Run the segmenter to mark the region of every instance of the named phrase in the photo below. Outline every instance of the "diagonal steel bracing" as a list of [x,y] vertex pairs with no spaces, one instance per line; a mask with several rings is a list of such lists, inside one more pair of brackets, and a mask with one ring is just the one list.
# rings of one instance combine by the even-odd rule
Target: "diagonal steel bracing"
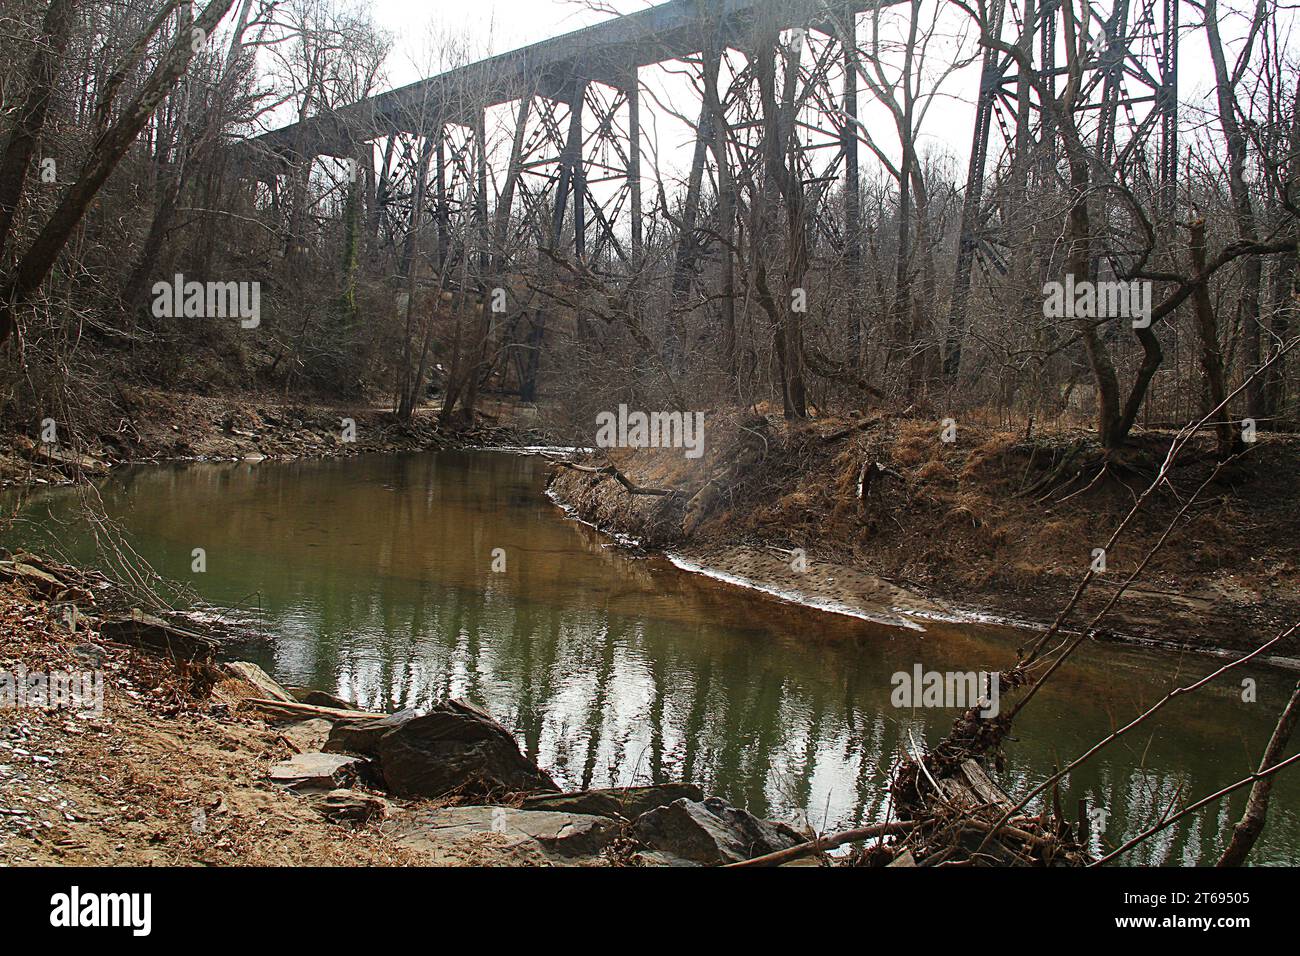
[[[597,274],[633,282],[646,272],[647,230],[660,237],[665,223],[676,238],[668,264],[670,300],[665,332],[665,368],[677,370],[690,351],[677,337],[683,317],[706,305],[722,324],[724,348],[734,368],[736,245],[764,176],[765,130],[757,78],[775,76],[784,114],[776,126],[789,149],[807,222],[803,231],[814,273],[832,263],[848,277],[842,302],[844,343],[850,364],[856,364],[864,337],[860,299],[863,238],[858,117],[869,90],[859,82],[866,54],[858,47],[859,15],[901,0],[675,0],[454,70],[246,141],[245,158],[276,197],[300,190],[314,164],[361,158],[369,234],[407,272],[422,246],[441,277],[463,276],[480,289],[498,283],[522,261],[565,255]],[[1060,65],[1062,0],[990,0],[991,31],[1028,53],[1035,81],[1020,75],[1015,58],[991,48],[984,51],[952,289],[944,367],[950,375],[960,368],[967,302],[976,270],[1005,271],[1003,210],[1009,206],[1007,191],[1060,178],[1058,135],[1042,97],[1055,97],[1066,69]],[[1177,127],[1177,0],[1091,0],[1075,6],[1096,46],[1085,67],[1080,123],[1096,156],[1124,184],[1159,195],[1165,210],[1173,209]],[[675,201],[642,195],[643,67],[672,62],[693,78],[699,100],[692,159]],[[535,305],[517,310],[507,322],[522,392],[533,394],[546,324],[544,309]],[[487,116],[500,120],[489,136]]]

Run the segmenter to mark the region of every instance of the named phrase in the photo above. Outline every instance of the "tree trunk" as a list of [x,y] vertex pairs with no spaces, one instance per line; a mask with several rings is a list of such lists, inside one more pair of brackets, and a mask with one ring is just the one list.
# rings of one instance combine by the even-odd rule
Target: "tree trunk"
[[[77,180],[64,193],[54,211],[14,271],[13,277],[0,292],[0,345],[13,333],[16,312],[41,286],[68,240],[81,221],[95,196],[116,167],[153,113],[187,69],[194,55],[191,32],[185,31],[174,40],[167,52],[116,121],[96,143]],[[232,0],[212,0],[194,23],[194,28],[209,36],[231,6]]]
[[[1224,378],[1223,362],[1218,335],[1218,325],[1207,283],[1201,283],[1193,294],[1194,313],[1200,346],[1201,366],[1208,392],[1208,410],[1222,406],[1227,393]],[[1217,439],[1217,455],[1224,460],[1242,449],[1240,429],[1231,419],[1230,410],[1226,406],[1220,410],[1215,427]],[[1202,219],[1191,223],[1190,251],[1194,274],[1202,274],[1206,271],[1205,224]]]
[[[23,191],[30,163],[44,126],[59,66],[68,42],[75,15],[75,0],[52,0],[35,43],[36,48],[23,77],[26,94],[0,164],[0,256],[4,253]],[[0,326],[0,343],[9,333],[8,329]]]

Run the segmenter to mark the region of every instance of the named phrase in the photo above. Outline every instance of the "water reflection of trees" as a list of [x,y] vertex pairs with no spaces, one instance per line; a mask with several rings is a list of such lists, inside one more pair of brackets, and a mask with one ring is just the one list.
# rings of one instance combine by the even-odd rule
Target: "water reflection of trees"
[[[691,779],[760,814],[805,808],[817,825],[859,823],[883,818],[886,770],[907,742],[909,725],[919,739],[942,733],[952,715],[921,712],[913,719],[888,707],[888,675],[903,664],[887,654],[862,654],[829,668],[804,660],[752,634],[723,632],[703,622],[691,630],[672,622],[630,619],[607,610],[562,608],[450,588],[408,609],[403,620],[385,614],[376,633],[372,609],[314,622],[311,632],[354,635],[349,641],[308,642],[317,652],[313,684],[338,685],[372,707],[414,706],[448,695],[466,696],[488,707],[517,735],[527,753],[556,774],[563,786],[584,787]],[[1063,786],[1062,801],[1072,809],[1083,795],[1091,806],[1109,806],[1108,844],[1117,845],[1156,819],[1179,795],[1207,793],[1241,770],[1198,746],[1174,724],[1133,750],[1117,752],[1077,771]],[[1043,720],[1027,723],[1011,747],[1004,775],[1009,790],[1023,790],[1108,731],[1111,723],[1098,706],[1082,711],[1076,699],[1044,699]],[[1133,861],[1154,864],[1200,861],[1218,852],[1223,821],[1239,812],[1239,798],[1204,822],[1192,819],[1145,845]],[[1295,815],[1281,800],[1268,835],[1276,847],[1296,844]]]
[[[152,551],[183,571],[194,541],[208,545],[211,600],[261,587],[270,599],[269,626],[281,636],[263,663],[288,681],[336,690],[372,709],[418,706],[444,696],[464,696],[485,706],[516,734],[526,752],[569,786],[582,787],[689,779],[762,815],[804,807],[815,825],[858,824],[883,818],[887,769],[913,733],[934,740],[947,729],[952,713],[897,711],[889,705],[890,675],[921,660],[928,670],[993,667],[1009,658],[1011,643],[997,630],[932,626],[923,637],[816,615],[676,572],[659,562],[632,560],[581,526],[561,522],[537,493],[536,465],[503,456],[427,457],[269,467],[248,465],[139,472],[105,498],[139,528]],[[1229,687],[1183,703],[1138,744],[1113,748],[1072,775],[1062,788],[1062,803],[1072,809],[1080,797],[1112,809],[1107,841],[1114,846],[1143,829],[1179,796],[1204,794],[1253,770],[1254,742],[1269,736],[1270,709],[1245,707]],[[1169,659],[1107,646],[1077,658],[1019,724],[1002,778],[1012,792],[1032,786],[1170,686]],[[1211,858],[1244,793],[1209,814],[1171,828],[1136,850],[1131,862],[1180,863]],[[1282,778],[1262,847],[1274,859],[1296,861],[1300,784]],[[490,574],[491,548],[506,546],[510,572]],[[1284,683],[1260,675],[1261,700]]]

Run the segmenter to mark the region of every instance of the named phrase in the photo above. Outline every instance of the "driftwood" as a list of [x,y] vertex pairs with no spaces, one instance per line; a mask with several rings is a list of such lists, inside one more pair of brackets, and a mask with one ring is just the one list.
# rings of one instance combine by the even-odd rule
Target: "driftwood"
[[299,721],[312,718],[321,718],[333,721],[381,719],[389,715],[384,714],[304,704],[299,702],[257,698],[247,698],[241,701],[241,706],[249,707],[274,720]]
[[908,832],[915,826],[912,822],[895,821],[844,831],[748,860],[727,864],[727,868],[770,866],[776,866],[813,853],[822,852],[848,843]]
[[583,466],[567,460],[548,456],[544,456],[556,464],[574,471],[605,476],[613,478],[631,494],[666,497],[673,496],[678,496],[682,493],[674,489],[658,489],[641,486],[633,482],[616,467],[612,463],[600,466]]
[[960,771],[964,782],[984,804],[992,806],[1004,812],[1014,805],[1011,799],[992,779],[978,762],[973,759],[967,759],[961,764]]

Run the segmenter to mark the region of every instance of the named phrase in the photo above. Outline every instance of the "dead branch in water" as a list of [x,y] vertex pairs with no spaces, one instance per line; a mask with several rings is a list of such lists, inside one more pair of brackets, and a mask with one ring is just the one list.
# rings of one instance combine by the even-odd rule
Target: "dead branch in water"
[[1295,633],[1300,627],[1299,621],[1247,654],[1231,661],[1190,685],[1176,688],[1141,714],[1094,745],[1077,758],[1055,773],[1029,792],[1004,814],[1002,822],[1010,819],[1013,814],[1022,809],[1033,799],[1111,743],[1143,723],[1175,699],[1193,693],[1232,669],[1248,662]]
[[631,494],[665,497],[680,497],[682,493],[675,489],[659,489],[640,486],[633,482],[616,467],[611,463],[600,466],[584,466],[565,459],[544,455],[549,460],[558,465],[575,471],[613,478]]
[[893,821],[844,831],[815,839],[811,841],[751,859],[729,864],[725,868],[776,866],[814,853],[821,852],[847,844],[880,837],[908,832],[914,828],[915,824],[908,822]]
[[[1219,475],[1221,469],[1239,456],[1220,461],[1212,473],[1186,501],[1136,567],[1085,628],[1054,648],[1054,659],[1007,713],[985,718],[975,706],[958,718],[948,736],[927,754],[907,757],[891,780],[891,793],[911,818],[920,820],[937,815],[945,804],[943,791],[964,760],[998,753],[1015,717],[1081,644],[1095,633],[1096,627],[1143,572],[1208,485]],[[1300,622],[1244,656],[1187,687],[1176,688],[1161,701],[1100,742],[999,813],[976,847],[965,855],[965,863],[987,858],[994,844],[1008,850],[1001,838],[1013,817],[1031,801],[1114,740],[1141,724],[1173,699],[1193,692],[1229,669],[1257,656],[1297,631]],[[1164,483],[1176,460],[1200,427],[1212,419],[1276,359],[1275,355],[1197,422],[1189,424],[1173,441],[1159,470],[1108,539],[1104,550],[1110,551],[1157,489]],[[1003,678],[1009,688],[1023,686],[1029,679],[1029,670],[1081,601],[1097,572],[1090,567],[1057,617]],[[1082,821],[1080,843],[1064,846],[1068,860],[1089,864]],[[942,843],[929,843],[929,849],[948,856],[963,848],[957,841],[945,848]],[[1055,830],[1058,838],[1068,840],[1058,811]],[[923,786],[922,772],[936,792],[930,797]],[[1266,775],[1262,769],[1239,785],[1245,785]],[[1170,824],[1171,820],[1164,820],[1140,839]],[[1012,862],[1021,858],[1012,850]]]
[[1201,799],[1144,831],[1104,857],[1088,865],[1100,866],[1114,859],[1168,826],[1235,791],[1247,785],[1264,781],[1288,766],[1300,761],[1300,752],[1262,771],[1258,771]]
[[1261,759],[1243,816],[1234,828],[1231,841],[1217,863],[1219,867],[1238,866],[1242,864],[1264,828],[1271,791],[1272,779],[1262,774],[1278,763],[1288,744],[1296,725],[1300,720],[1300,683],[1298,681],[1291,697],[1279,717],[1273,733]]

